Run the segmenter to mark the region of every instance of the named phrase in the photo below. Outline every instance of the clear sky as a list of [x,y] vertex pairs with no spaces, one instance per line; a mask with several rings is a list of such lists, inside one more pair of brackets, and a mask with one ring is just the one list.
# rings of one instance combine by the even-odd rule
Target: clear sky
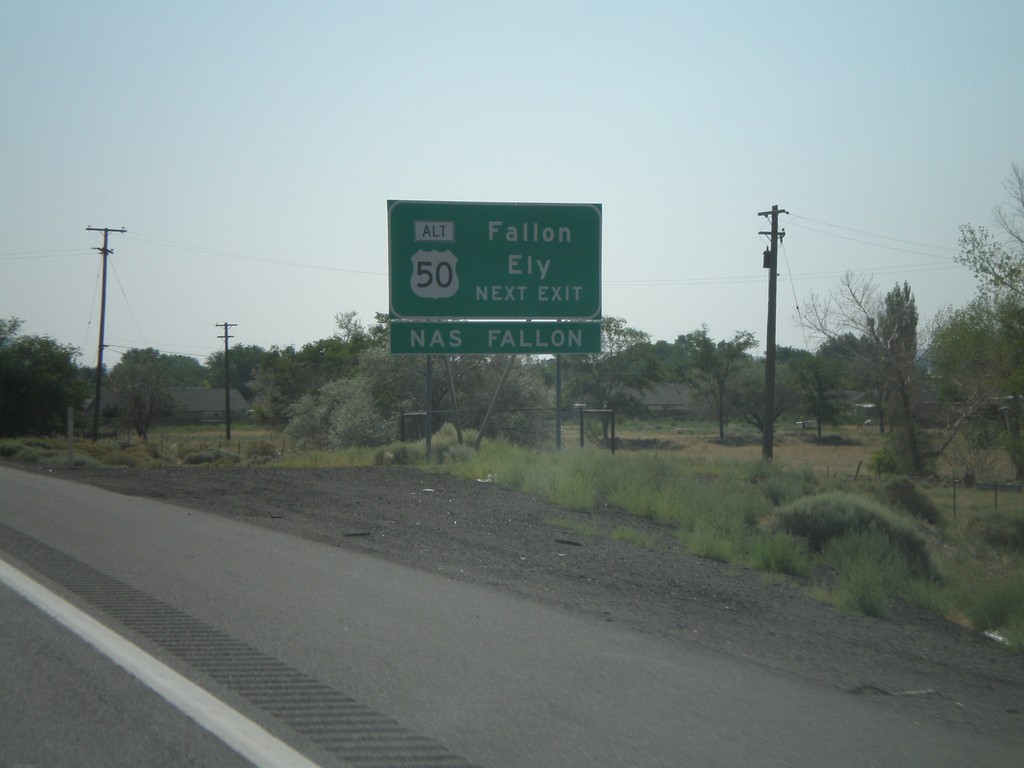
[[111,238],[105,362],[111,366],[125,348],[146,347],[203,358],[223,347],[217,323],[234,322],[232,343],[298,346],[333,334],[335,314],[355,310],[366,325],[388,308],[387,199],[603,204],[603,312],[668,342],[706,323],[714,339],[750,330],[765,344],[768,272],[761,267],[768,221],[756,215],[776,204],[789,211],[780,258],[778,342],[803,348],[806,336],[791,318],[810,292],[827,293],[847,269],[873,277],[883,290],[908,280],[924,320],[946,305],[963,306],[976,292],[972,275],[955,262],[959,224],[990,225],[1012,162],[1024,162],[1024,69],[1020,55],[1024,5],[1020,0],[809,2],[408,1],[0,0],[0,317],[20,317],[26,331],[82,348],[81,364],[96,363],[101,236],[85,227],[125,227]]

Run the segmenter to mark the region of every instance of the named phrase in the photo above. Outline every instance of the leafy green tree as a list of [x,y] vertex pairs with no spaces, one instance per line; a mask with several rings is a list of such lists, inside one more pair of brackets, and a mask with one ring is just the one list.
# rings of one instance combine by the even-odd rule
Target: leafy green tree
[[173,381],[178,372],[178,356],[167,356],[152,348],[136,349],[126,351],[108,377],[107,390],[114,405],[117,419],[124,426],[132,429],[143,440],[147,439],[149,430],[157,418],[172,415],[176,408],[175,401],[168,391],[169,381]]
[[0,321],[0,436],[45,435],[63,429],[68,407],[81,408],[88,394],[88,383],[80,376],[75,361],[79,350],[61,344],[46,336],[18,335],[22,322],[15,318]]
[[[375,346],[360,354],[360,373],[366,377],[376,407],[381,414],[397,416],[403,411],[422,410],[425,406],[425,362],[421,356],[392,355],[386,347]],[[441,396],[435,388],[433,406],[438,408]]]
[[362,323],[358,318],[358,313],[353,311],[339,313],[335,315],[335,325],[338,327],[334,334],[335,338],[347,343],[364,341],[369,339],[369,335]]
[[727,389],[736,376],[742,373],[750,359],[747,352],[758,344],[753,334],[745,331],[738,331],[731,340],[723,340],[716,342],[709,337],[707,325],[678,337],[675,343],[681,347],[688,365],[686,381],[711,402],[719,424],[719,438],[724,440],[727,415]]
[[23,323],[21,319],[12,317],[7,319],[0,318],[0,347],[3,347],[5,344],[14,339]]
[[916,390],[920,382],[920,373],[917,362],[918,346],[918,316],[915,299],[907,282],[896,286],[886,294],[882,308],[875,325],[872,340],[879,349],[880,371],[882,379],[889,385],[897,427],[904,442],[911,470],[915,475],[922,475],[925,468],[918,422]]
[[965,428],[968,442],[974,435],[988,444],[989,430],[976,423],[997,417],[1002,429],[1001,443],[1015,469],[1016,480],[1024,479],[1024,383],[1024,299],[1005,291],[998,295],[983,293],[966,307],[949,313],[938,322],[932,349],[932,361],[946,400],[957,415],[953,429]]
[[[500,413],[487,429],[487,434],[499,434],[514,442],[533,443],[545,429],[551,430],[550,417],[537,409],[551,406],[551,390],[545,385],[544,368],[537,360],[528,356],[516,356],[503,385],[498,388],[510,357],[469,356],[434,356],[432,398],[432,411],[442,414],[436,426],[447,420],[468,428],[480,428],[485,411],[497,392],[495,410]],[[402,411],[421,411],[426,409],[426,364],[423,356],[391,355],[387,349],[375,346],[360,355],[359,375],[365,378],[372,394],[374,405],[381,418],[397,421]]]
[[790,365],[793,380],[801,396],[801,402],[807,413],[816,419],[817,435],[821,438],[823,424],[836,424],[841,413],[841,400],[842,368],[836,358],[820,353],[794,358]]
[[381,349],[388,349],[390,342],[390,331],[391,321],[389,316],[385,313],[378,313],[375,313],[375,319],[374,323],[367,332],[369,338],[370,346]]
[[[501,418],[496,417],[486,429],[487,436],[497,434],[512,442],[520,444],[539,444],[551,437],[554,427],[551,408],[554,404],[554,390],[545,383],[545,365],[534,356],[518,356],[505,382],[497,392],[495,407]],[[475,398],[478,415],[469,425],[478,429],[482,426],[480,422],[490,400],[497,388],[507,360],[492,359],[483,389],[477,391]],[[459,393],[460,404],[465,401],[470,402]]]
[[329,382],[354,375],[358,369],[360,353],[377,345],[377,338],[364,330],[355,313],[338,313],[335,319],[338,329],[331,337],[308,343],[296,350],[292,345],[285,348],[273,347],[262,355],[251,384],[252,403],[258,417],[274,421],[286,421],[286,409],[305,395],[315,392]]
[[[240,344],[230,348],[228,356],[230,381],[231,387],[236,389],[251,403],[254,393],[253,386],[261,362],[267,351],[260,346]],[[223,389],[225,382],[224,351],[220,350],[209,355],[205,362],[205,380],[212,388]]]
[[[354,376],[336,380],[303,397],[287,410],[289,437],[331,449],[343,445],[375,445],[398,436],[398,422],[403,412],[418,412],[426,409],[426,364],[423,356],[392,355],[385,349],[375,346],[361,353],[358,371]],[[487,434],[499,434],[515,442],[531,442],[543,428],[538,409],[550,404],[550,393],[544,386],[542,369],[536,361],[528,357],[516,357],[500,390],[498,385],[511,359],[507,356],[434,356],[431,409],[437,414],[436,427],[447,421],[469,428],[480,428],[484,412],[497,391],[495,407],[500,416],[493,418]]]
[[330,450],[354,446],[379,446],[393,439],[394,431],[393,421],[382,417],[376,409],[368,381],[365,377],[358,375],[329,382],[316,391],[305,395],[286,410],[289,421],[284,434],[291,440],[304,442],[314,447]]
[[286,421],[286,409],[305,395],[314,392],[329,382],[355,374],[357,366],[358,354],[349,344],[336,338],[327,338],[309,343],[298,349],[293,346],[282,348],[274,346],[260,357],[258,368],[252,382],[253,404],[258,417],[273,421]]
[[1024,167],[1014,163],[1004,186],[1007,196],[1006,202],[994,210],[997,229],[1003,234],[1001,239],[983,227],[966,224],[960,227],[960,261],[972,270],[981,283],[983,290],[999,294],[1008,292],[1024,299]]
[[925,453],[921,444],[917,395],[922,373],[918,361],[918,315],[912,291],[907,283],[899,284],[882,297],[871,278],[858,277],[849,271],[826,299],[813,294],[803,302],[802,324],[835,348],[842,347],[845,354],[856,361],[852,370],[857,371],[866,394],[874,399],[879,411],[880,429],[890,420],[895,431],[894,448],[908,471],[918,475],[924,472]]
[[195,387],[207,385],[207,371],[204,365],[191,356],[174,354],[159,353],[162,384],[168,387]]
[[[739,366],[731,381],[727,383],[725,395],[727,413],[738,414],[740,418],[763,434],[764,430],[764,400],[765,362],[748,357],[746,361]],[[798,408],[800,399],[799,392],[794,379],[792,358],[784,354],[779,359],[776,371],[775,394],[773,416],[773,422],[777,422],[783,414],[790,413]]]
[[996,232],[969,224],[961,226],[959,261],[970,268],[979,281],[979,297],[966,308],[950,313],[938,323],[935,359],[945,390],[959,410],[958,424],[966,424],[1001,404],[999,411],[1005,428],[1004,443],[1018,479],[1024,479],[1024,406],[1021,399],[1024,382],[1024,167],[1014,162],[1004,183],[1006,201],[994,209]]
[[634,411],[643,407],[638,394],[658,380],[660,365],[648,334],[630,327],[623,318],[607,317],[601,321],[602,351],[597,354],[564,356],[563,367],[566,390],[570,397],[580,402],[586,402],[594,406],[625,411]]

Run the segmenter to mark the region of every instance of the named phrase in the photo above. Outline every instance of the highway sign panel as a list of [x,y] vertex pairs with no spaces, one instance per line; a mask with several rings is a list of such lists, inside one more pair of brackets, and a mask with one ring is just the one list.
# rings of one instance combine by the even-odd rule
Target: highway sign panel
[[391,324],[391,353],[396,354],[453,354],[458,355],[527,354],[544,355],[567,354],[596,354],[601,352],[601,325],[599,321],[413,321],[393,320]]
[[415,201],[388,201],[390,308],[392,317],[408,319],[595,319],[601,318],[601,205],[595,204],[474,203]]

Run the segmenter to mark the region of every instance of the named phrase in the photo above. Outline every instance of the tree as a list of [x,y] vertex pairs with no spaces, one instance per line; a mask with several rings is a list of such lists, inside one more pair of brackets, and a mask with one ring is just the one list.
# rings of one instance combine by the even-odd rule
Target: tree
[[982,294],[966,307],[948,313],[938,321],[932,353],[933,364],[941,383],[942,393],[955,410],[955,428],[968,427],[968,440],[973,436],[982,438],[987,444],[989,430],[976,423],[996,419],[1001,425],[1002,445],[1015,469],[1016,480],[1024,479],[1024,360],[1024,302],[1014,294],[1005,291],[1001,296]]
[[134,430],[136,434],[144,440],[148,438],[148,431],[158,417],[172,415],[176,407],[175,401],[168,391],[168,381],[173,379],[177,363],[176,356],[165,356],[154,348],[128,350],[110,373],[107,388],[114,406],[118,421],[123,425]]
[[368,380],[359,375],[329,382],[315,392],[306,394],[287,409],[286,415],[290,419],[284,433],[289,439],[307,442],[316,447],[330,450],[353,446],[378,446],[390,441],[394,433],[393,421],[382,417],[376,410]]
[[822,436],[822,428],[824,424],[835,424],[841,412],[839,394],[842,378],[842,370],[836,359],[826,354],[821,354],[820,349],[818,354],[810,354],[795,358],[791,364],[793,379],[802,399],[803,405],[809,415],[813,416],[816,421],[818,438]]
[[21,319],[12,317],[7,319],[0,318],[0,349],[16,337],[20,328],[24,322]]
[[998,294],[1008,292],[1024,299],[1024,167],[1014,163],[1004,186],[1008,196],[1007,202],[994,208],[995,223],[1003,236],[1002,240],[991,234],[986,228],[967,224],[960,226],[960,262],[969,267],[982,284],[982,289]]
[[[434,356],[432,396],[431,408],[436,412],[447,412],[453,422],[457,413],[461,426],[479,429],[484,414],[496,392],[495,410],[502,415],[492,420],[487,434],[499,434],[513,442],[534,443],[543,431],[551,426],[550,416],[539,410],[551,405],[551,391],[545,386],[543,366],[531,356],[517,356],[500,391],[498,386],[509,360],[509,356]],[[387,349],[375,345],[360,355],[359,375],[367,381],[377,413],[383,418],[397,421],[400,411],[421,411],[425,409],[425,362],[423,356],[391,355]],[[436,427],[445,420],[439,417]]]
[[641,404],[637,393],[647,388],[658,379],[659,363],[651,345],[649,335],[629,326],[623,318],[607,317],[601,321],[602,351],[597,354],[565,356],[562,367],[566,377],[566,390],[571,398],[599,407],[620,410],[636,409]]
[[284,348],[273,347],[262,355],[252,383],[253,403],[254,409],[260,418],[276,421],[286,420],[285,410],[305,395],[316,391],[329,382],[352,375],[357,371],[359,354],[373,344],[366,334],[345,341],[336,336],[307,343],[297,350],[292,345]]
[[921,446],[915,395],[920,376],[918,363],[918,317],[915,300],[908,284],[897,285],[882,298],[873,280],[848,272],[826,299],[813,294],[803,303],[804,311],[800,319],[804,326],[834,347],[844,347],[846,353],[856,360],[865,388],[877,405],[881,430],[890,414],[898,430],[897,441],[908,470],[918,475],[924,472],[924,453]]
[[88,383],[80,376],[75,361],[79,351],[75,348],[60,344],[49,337],[33,335],[18,336],[22,321],[16,318],[0,321],[0,436],[45,435],[61,429],[65,423],[67,407],[80,408],[88,394]]
[[[763,434],[765,428],[764,415],[765,360],[755,360],[748,356],[746,362],[739,367],[733,379],[726,387],[726,409],[728,413],[738,414],[744,422],[754,427]],[[796,412],[803,406],[803,394],[796,377],[798,362],[812,355],[808,352],[780,346],[777,356],[776,382],[773,415],[773,424],[784,414]]]
[[[231,386],[239,391],[246,400],[251,402],[254,394],[253,384],[261,361],[266,352],[261,346],[239,344],[230,348],[228,357],[230,368],[229,374]],[[224,351],[220,350],[209,355],[205,362],[205,382],[214,388],[223,389],[225,384]]]
[[199,387],[207,384],[207,368],[195,358],[187,355],[159,353],[159,358],[163,385],[169,387]]
[[358,317],[358,313],[354,311],[350,311],[335,314],[335,323],[338,329],[334,334],[334,337],[346,343],[366,339],[368,335]]
[[700,329],[678,337],[675,343],[682,347],[688,364],[686,379],[700,393],[712,401],[719,425],[719,438],[724,439],[726,418],[727,386],[744,368],[749,359],[747,352],[756,346],[757,342],[753,334],[745,331],[738,331],[731,340],[713,341],[708,334],[708,327],[703,324]]
[[979,297],[966,309],[949,314],[939,325],[936,363],[947,391],[952,391],[959,406],[960,421],[967,421],[1001,403],[1000,412],[1005,429],[1004,442],[1018,479],[1024,479],[1024,333],[1024,167],[1014,162],[1004,183],[1007,200],[993,210],[998,235],[967,223],[961,227],[959,261],[969,267],[980,282]]

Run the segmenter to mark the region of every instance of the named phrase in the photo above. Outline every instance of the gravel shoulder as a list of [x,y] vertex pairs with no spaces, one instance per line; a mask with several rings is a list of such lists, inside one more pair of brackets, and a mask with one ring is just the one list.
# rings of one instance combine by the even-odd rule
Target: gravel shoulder
[[[128,495],[158,499],[332,545],[366,553],[454,579],[480,584],[714,653],[737,657],[765,668],[873,699],[878,706],[903,710],[1019,744],[1024,757],[1024,657],[1003,650],[982,635],[910,606],[897,605],[886,620],[849,616],[807,597],[799,580],[773,577],[681,553],[666,528],[612,509],[582,514],[495,485],[400,467],[332,469],[200,468],[132,469],[45,468],[38,471]],[[658,544],[652,550],[609,535],[624,527],[641,532]],[[582,536],[551,520],[572,521],[604,533]]]

